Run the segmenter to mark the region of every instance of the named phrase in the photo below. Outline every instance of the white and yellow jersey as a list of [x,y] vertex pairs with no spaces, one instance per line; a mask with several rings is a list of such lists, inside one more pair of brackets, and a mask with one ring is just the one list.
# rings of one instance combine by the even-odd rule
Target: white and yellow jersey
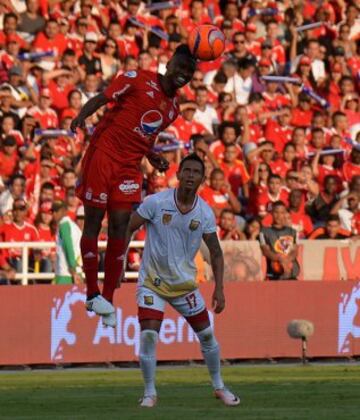
[[168,189],[168,190],[149,196],[137,209],[138,214],[147,220],[146,226],[147,234],[139,275],[139,285],[143,285],[165,297],[177,297],[196,289],[196,267],[194,261],[195,256],[200,247],[203,234],[216,232],[216,223],[213,211],[204,200],[196,196],[192,209],[185,214],[179,210],[176,201],[176,189]]

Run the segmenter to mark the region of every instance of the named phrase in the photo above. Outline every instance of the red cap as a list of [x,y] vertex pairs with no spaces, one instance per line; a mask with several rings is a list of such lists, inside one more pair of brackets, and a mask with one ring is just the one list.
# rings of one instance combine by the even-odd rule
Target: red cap
[[42,97],[46,97],[50,98],[51,96],[50,90],[48,88],[44,88],[40,90],[40,95],[38,96]]
[[52,202],[50,201],[45,201],[47,202],[43,202],[40,207],[40,212],[45,213],[52,213]]
[[262,66],[271,67],[271,63],[269,59],[264,58],[260,60],[258,64],[260,66]]
[[300,65],[311,65],[311,61],[309,57],[305,56],[301,56],[303,57],[300,60]]
[[251,23],[250,23],[246,25],[245,31],[250,32],[255,32],[253,33],[257,32],[257,28],[255,24]]

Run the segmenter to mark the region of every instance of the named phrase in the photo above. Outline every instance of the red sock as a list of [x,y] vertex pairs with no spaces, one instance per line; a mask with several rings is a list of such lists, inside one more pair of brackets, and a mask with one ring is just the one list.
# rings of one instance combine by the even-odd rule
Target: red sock
[[97,294],[101,294],[98,285],[98,251],[97,238],[88,237],[82,236],[80,244],[83,264],[83,270],[84,270],[87,287],[87,297],[92,297]]
[[125,243],[124,239],[110,238],[108,240],[105,257],[105,273],[103,293],[102,294],[104,298],[111,302],[113,299],[113,295],[119,278],[122,272],[123,268],[124,257],[125,251]]

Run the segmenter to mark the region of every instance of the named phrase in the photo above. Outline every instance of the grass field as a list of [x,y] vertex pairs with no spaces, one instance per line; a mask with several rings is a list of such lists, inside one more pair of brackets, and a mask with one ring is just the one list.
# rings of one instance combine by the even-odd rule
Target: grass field
[[157,377],[158,382],[159,404],[155,409],[140,409],[137,405],[137,400],[141,395],[142,389],[140,371],[132,369],[43,371],[0,373],[0,419],[35,419],[160,419],[172,420],[213,419],[275,419],[304,419],[308,420],[353,419],[360,418],[360,366],[343,365],[341,366],[304,366],[247,366],[225,367],[223,371],[226,384],[241,396],[242,402],[240,406],[235,408],[225,407],[212,396],[206,369],[202,367],[168,368],[159,369]]

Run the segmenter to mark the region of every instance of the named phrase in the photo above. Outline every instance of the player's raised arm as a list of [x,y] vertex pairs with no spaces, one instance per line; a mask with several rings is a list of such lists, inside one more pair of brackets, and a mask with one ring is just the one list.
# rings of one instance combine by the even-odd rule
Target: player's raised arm
[[219,313],[222,312],[225,306],[225,299],[223,289],[224,262],[223,254],[216,232],[211,233],[203,234],[203,239],[209,249],[211,265],[215,281],[215,288],[212,299],[212,302],[215,313]]
[[103,93],[99,93],[99,94],[95,96],[88,101],[86,103],[79,112],[78,116],[73,119],[71,123],[71,131],[76,132],[76,127],[83,128],[85,124],[85,119],[91,115],[104,105],[110,101]]

